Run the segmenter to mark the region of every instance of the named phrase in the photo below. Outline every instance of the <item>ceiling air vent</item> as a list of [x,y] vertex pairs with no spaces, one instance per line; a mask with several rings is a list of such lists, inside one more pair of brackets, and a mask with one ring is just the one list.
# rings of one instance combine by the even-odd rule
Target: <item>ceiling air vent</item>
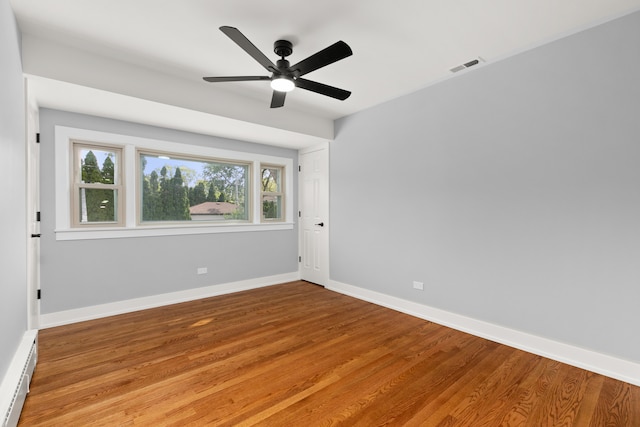
[[476,59],[472,60],[465,63],[452,68],[449,70],[453,73],[455,73],[478,64],[480,62],[485,62],[483,58],[479,57]]

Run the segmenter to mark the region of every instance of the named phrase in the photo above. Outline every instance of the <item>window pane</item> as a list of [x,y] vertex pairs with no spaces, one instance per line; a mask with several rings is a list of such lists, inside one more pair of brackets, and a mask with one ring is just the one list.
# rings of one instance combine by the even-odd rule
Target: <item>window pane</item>
[[249,165],[228,163],[205,159],[192,159],[140,153],[140,165],[142,172],[141,221],[228,221],[241,220],[245,221],[249,219],[248,197]]
[[262,220],[283,220],[283,190],[282,179],[284,167],[279,166],[269,166],[261,165],[261,183]]
[[116,184],[115,180],[117,175],[116,170],[118,159],[115,150],[105,150],[97,148],[93,148],[81,147],[79,150],[81,166],[81,183],[93,183]]
[[282,196],[264,195],[262,199],[262,203],[263,219],[282,219]]
[[117,190],[84,188],[79,188],[79,222],[83,224],[98,222],[118,222],[117,214],[118,210],[117,201]]
[[281,177],[282,169],[275,167],[263,167],[261,172],[262,176],[262,192],[281,192]]

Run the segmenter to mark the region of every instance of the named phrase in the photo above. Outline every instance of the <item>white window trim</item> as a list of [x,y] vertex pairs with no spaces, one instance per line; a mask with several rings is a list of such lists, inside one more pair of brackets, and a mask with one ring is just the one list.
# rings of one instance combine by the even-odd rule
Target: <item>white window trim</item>
[[[56,240],[76,240],[159,236],[258,231],[287,230],[293,229],[294,224],[292,191],[288,190],[285,195],[285,218],[283,222],[260,223],[261,213],[261,195],[259,182],[261,164],[283,165],[285,172],[284,182],[287,189],[293,189],[293,159],[172,142],[55,125],[55,204],[56,222],[55,226]],[[173,152],[199,157],[231,159],[252,163],[252,221],[248,223],[212,224],[184,224],[138,225],[136,218],[136,200],[139,192],[136,175],[136,149]],[[124,162],[123,168],[125,195],[125,227],[95,227],[71,228],[71,177],[69,172],[71,159],[71,140],[79,140],[123,146]]]
[[[269,196],[269,195],[282,197],[282,204],[286,203],[285,197],[286,195],[285,179],[287,172],[284,167],[285,166],[278,165],[260,164],[260,175],[259,179],[260,189],[260,194],[259,201],[261,205],[259,210],[260,212],[260,221],[263,223],[270,223],[281,222],[285,221],[286,209],[287,208],[286,204],[284,205],[283,216],[282,218],[270,219],[265,219],[263,216],[262,205],[264,196]],[[262,190],[263,186],[262,179],[262,168],[277,168],[281,170],[281,177],[279,185],[280,187],[280,191],[274,192],[265,192]]]
[[[71,219],[74,228],[89,227],[122,227],[125,221],[123,208],[126,198],[126,193],[123,181],[123,173],[122,168],[124,151],[121,146],[113,146],[105,144],[97,145],[83,141],[74,140],[70,142],[70,154],[73,160],[70,171],[71,175],[70,181],[71,185],[70,189],[72,193],[70,198],[72,201],[72,211],[77,212],[69,216],[76,219]],[[82,168],[80,156],[80,151],[82,148],[87,149],[100,149],[113,150],[116,157],[115,166],[115,181],[111,184],[98,184],[98,187],[117,191],[117,210],[116,215],[117,221],[111,222],[92,222],[82,223],[76,215],[79,211],[80,205],[79,196],[78,192],[80,188],[87,188],[94,184],[82,183]]]

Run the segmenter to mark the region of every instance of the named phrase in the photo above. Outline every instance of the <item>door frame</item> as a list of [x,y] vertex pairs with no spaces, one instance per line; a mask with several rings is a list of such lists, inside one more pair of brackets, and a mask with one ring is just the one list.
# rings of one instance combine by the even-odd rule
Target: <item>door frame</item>
[[38,329],[40,321],[40,301],[39,297],[40,283],[40,219],[39,215],[40,209],[39,197],[40,161],[40,147],[38,138],[39,132],[39,110],[36,102],[29,87],[29,80],[25,77],[24,82],[25,104],[25,140],[26,164],[26,192],[27,216],[27,228],[26,232],[27,244],[27,287],[25,296],[27,300],[27,321],[28,329]]
[[[325,239],[324,246],[326,249],[325,258],[326,256],[326,271],[323,272],[321,283],[316,283],[325,287],[329,285],[330,275],[330,225],[331,225],[329,200],[330,200],[330,145],[328,141],[322,143],[306,148],[298,150],[298,165],[301,166],[301,156],[310,153],[317,151],[324,151],[326,154],[326,163],[327,167],[326,174],[326,196],[321,202],[325,204],[326,208],[326,216],[324,228],[323,239]],[[301,259],[303,250],[303,232],[301,222],[300,214],[298,214],[298,250],[299,260]],[[298,181],[298,213],[301,212],[304,188],[304,184],[302,181],[299,168]],[[302,262],[299,262],[299,267],[298,269],[301,280],[306,280],[303,276]]]

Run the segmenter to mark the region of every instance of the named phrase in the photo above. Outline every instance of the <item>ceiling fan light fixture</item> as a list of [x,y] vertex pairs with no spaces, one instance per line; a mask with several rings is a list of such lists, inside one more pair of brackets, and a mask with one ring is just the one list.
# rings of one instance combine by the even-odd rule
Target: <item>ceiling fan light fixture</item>
[[353,54],[351,48],[341,40],[291,66],[286,58],[292,53],[293,47],[292,42],[285,40],[277,40],[274,44],[274,51],[280,58],[274,63],[265,55],[235,27],[221,26],[220,30],[271,74],[267,76],[241,76],[219,77],[203,77],[204,80],[211,83],[218,82],[268,81],[273,91],[270,108],[284,107],[286,93],[298,88],[343,101],[351,95],[349,91],[306,79],[301,77],[307,74],[343,59]]
[[279,77],[272,79],[270,84],[272,89],[276,91],[283,92],[288,92],[292,91],[295,87],[295,83],[294,83],[293,79],[289,78],[285,76],[279,76]]

